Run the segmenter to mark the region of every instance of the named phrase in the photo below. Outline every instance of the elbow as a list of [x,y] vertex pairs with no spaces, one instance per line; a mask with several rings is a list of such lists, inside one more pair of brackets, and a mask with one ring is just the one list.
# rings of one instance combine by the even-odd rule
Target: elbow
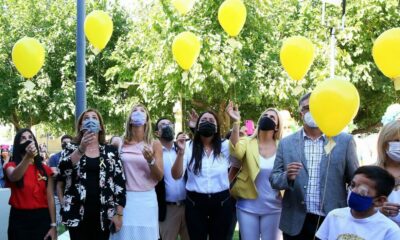
[[157,181],[161,181],[164,176],[164,174],[162,171],[158,174],[157,179]]
[[18,177],[14,175],[16,174],[8,174],[7,177],[10,182],[16,182],[22,179],[23,177],[24,176]]
[[174,180],[176,180],[180,179],[182,174],[178,174],[176,171],[172,171],[171,174]]

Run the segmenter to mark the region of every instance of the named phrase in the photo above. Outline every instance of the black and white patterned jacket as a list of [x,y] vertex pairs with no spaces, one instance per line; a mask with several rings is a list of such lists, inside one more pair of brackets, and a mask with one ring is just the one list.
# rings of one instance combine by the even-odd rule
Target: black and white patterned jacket
[[[124,207],[126,202],[126,195],[125,178],[122,163],[117,148],[110,145],[99,145],[100,157],[100,172],[99,176],[100,198],[101,227],[104,231],[110,224],[110,220],[115,214],[115,210],[118,205]],[[60,175],[60,179],[65,182],[64,199],[61,212],[62,218],[62,222],[68,227],[77,227],[84,216],[84,205],[86,198],[86,155],[82,156],[78,163],[74,166],[71,160],[71,154],[76,150],[78,146],[74,144],[68,144],[65,150],[63,150],[58,167]]]

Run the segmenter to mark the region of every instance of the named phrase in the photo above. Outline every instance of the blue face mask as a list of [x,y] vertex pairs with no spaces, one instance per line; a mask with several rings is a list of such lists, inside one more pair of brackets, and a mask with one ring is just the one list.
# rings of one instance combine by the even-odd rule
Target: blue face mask
[[146,113],[144,112],[138,111],[134,111],[136,112],[132,112],[131,116],[131,120],[130,123],[135,126],[141,126],[145,124],[146,122]]
[[348,200],[347,198],[348,205],[350,208],[358,212],[362,212],[368,210],[373,204],[373,197],[365,196],[363,196],[355,192],[351,191],[350,191],[348,195]]
[[87,130],[93,133],[98,133],[100,130],[100,125],[99,120],[91,118],[90,118],[83,120],[82,124],[81,131],[83,130]]

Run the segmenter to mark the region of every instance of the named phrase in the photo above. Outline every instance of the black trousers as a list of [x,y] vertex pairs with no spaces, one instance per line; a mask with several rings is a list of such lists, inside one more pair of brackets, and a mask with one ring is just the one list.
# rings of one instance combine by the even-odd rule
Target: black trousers
[[233,214],[232,209],[232,200],[230,196],[229,189],[221,192],[212,194],[205,194],[187,191],[187,195],[185,208],[186,220],[189,235],[191,240],[224,240],[228,239],[230,226],[232,221]]
[[69,227],[68,229],[71,240],[108,240],[110,235],[109,226],[106,226],[104,232],[101,228],[100,217],[100,208],[96,206],[97,207],[92,208],[85,205],[85,212],[82,222],[81,220],[78,227]]
[[28,210],[23,210],[12,208],[11,207],[9,219],[8,236],[8,240],[27,240],[25,239],[34,240],[43,240],[45,236],[50,229],[50,225],[51,221],[49,212],[48,208]]
[[301,230],[300,234],[293,236],[288,235],[284,233],[283,234],[283,239],[286,240],[314,240],[314,239],[318,240],[318,239],[315,235],[318,229],[322,223],[325,218],[325,217],[313,214],[308,213],[303,224],[302,230]]

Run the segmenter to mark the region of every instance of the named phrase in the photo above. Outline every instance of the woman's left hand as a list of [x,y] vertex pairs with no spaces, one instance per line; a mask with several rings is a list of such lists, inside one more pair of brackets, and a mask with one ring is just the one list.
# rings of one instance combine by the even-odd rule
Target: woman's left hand
[[120,231],[120,230],[122,227],[122,219],[123,217],[119,215],[114,215],[114,216],[111,221],[112,221],[112,222],[115,226],[115,230],[116,232]]
[[52,240],[57,240],[57,228],[55,227],[51,227],[47,233],[44,238],[44,240],[47,240],[49,238]]
[[143,148],[143,151],[142,151],[144,158],[148,161],[146,162],[151,162],[154,158],[154,154],[152,149],[148,146],[146,144]]

